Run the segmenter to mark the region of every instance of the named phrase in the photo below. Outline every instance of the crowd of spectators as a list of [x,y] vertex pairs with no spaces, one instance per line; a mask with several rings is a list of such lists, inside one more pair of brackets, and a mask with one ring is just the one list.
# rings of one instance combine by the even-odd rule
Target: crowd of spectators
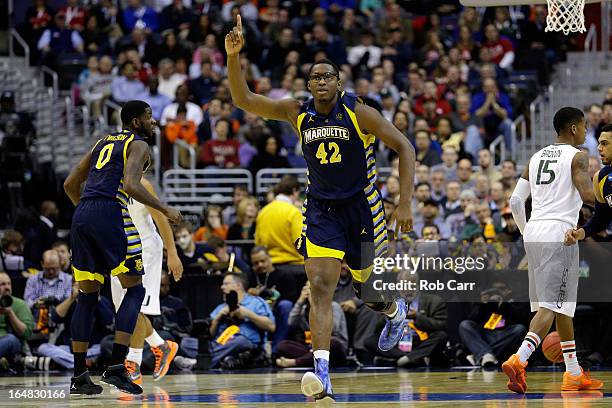
[[[417,161],[413,207],[415,232],[397,237],[410,254],[485,254],[490,270],[525,269],[519,251],[521,237],[507,204],[520,171],[511,159],[496,164],[488,145],[501,134],[509,148],[511,120],[521,111],[521,100],[506,87],[513,69],[538,68],[542,82],[548,69],[571,44],[564,37],[544,32],[545,7],[497,8],[485,11],[460,7],[458,1],[275,1],[154,1],[130,0],[124,9],[114,0],[102,0],[92,5],[73,0],[58,10],[51,10],[43,0],[36,0],[21,31],[38,52],[39,62],[59,68],[63,59],[79,54],[88,66],[77,78],[78,95],[96,117],[102,115],[105,99],[120,104],[137,97],[149,102],[168,146],[180,139],[197,149],[198,167],[262,169],[303,166],[297,138],[290,127],[243,112],[232,106],[225,70],[223,37],[241,13],[247,45],[240,58],[250,89],[273,98],[307,98],[305,75],[313,61],[325,57],[339,63],[344,90],[354,92],[381,111],[415,146]],[[305,185],[286,175],[262,203],[243,186],[236,186],[232,203],[225,207],[210,205],[199,215],[175,228],[177,252],[188,273],[220,278],[215,289],[223,302],[206,310],[209,325],[197,343],[182,341],[178,368],[193,367],[192,359],[204,350],[210,352],[213,367],[234,368],[262,362],[263,355],[274,355],[277,367],[310,365],[309,292],[301,258],[294,245],[301,232],[301,210]],[[455,362],[448,352],[455,343],[464,348],[465,361],[475,365],[496,365],[526,330],[526,317],[509,290],[500,283],[484,291],[471,312],[458,317],[439,296],[408,292],[410,330],[394,350],[381,354],[375,350],[379,319],[353,292],[349,269],[344,265],[334,298],[332,365],[344,365],[354,361],[407,367]],[[0,356],[10,360],[22,350],[26,356],[23,363],[28,369],[71,368],[67,351],[66,326],[74,299],[69,245],[58,238],[58,206],[52,201],[43,201],[36,216],[3,233],[0,256],[0,295],[13,293],[10,280],[27,281],[10,309],[0,307]],[[190,339],[195,336],[189,300],[170,295],[171,280],[166,273],[162,279],[162,315],[156,325],[174,339]],[[612,93],[609,89],[602,102],[585,108],[589,124],[584,148],[591,155],[591,175],[601,166],[596,153],[598,129],[612,122]],[[388,219],[399,199],[398,159],[381,143],[377,149],[378,165],[391,167],[391,175],[379,183]],[[94,345],[88,354],[92,364],[104,357],[104,340],[113,323],[106,310],[100,310]],[[492,314],[503,316],[504,325],[488,325]],[[605,241],[611,236],[604,232],[594,239]],[[234,245],[232,241],[246,240],[248,244]],[[200,341],[208,337],[209,348]]]
[[[511,121],[520,114],[528,96],[509,86],[509,75],[516,69],[539,70],[539,82],[546,82],[549,69],[573,43],[562,35],[544,32],[545,6],[485,9],[463,8],[457,0],[399,2],[394,0],[360,1],[222,1],[210,0],[195,2],[188,0],[160,1],[131,0],[127,2],[108,0],[97,2],[73,0],[54,11],[42,0],[37,0],[28,10],[20,31],[35,51],[35,62],[48,65],[64,75],[63,61],[82,61],[83,71],[73,79],[76,100],[89,106],[94,118],[104,114],[101,106],[107,99],[121,105],[131,99],[143,99],[151,105],[162,134],[164,152],[179,139],[196,149],[198,167],[261,169],[304,165],[293,129],[287,125],[259,119],[233,107],[226,77],[224,38],[239,12],[243,16],[246,45],[240,59],[250,89],[272,98],[307,98],[306,73],[314,60],[326,57],[340,65],[343,89],[357,93],[375,106],[414,143],[422,163],[432,166],[442,162],[443,149],[450,146],[462,157],[475,160],[479,149],[487,147],[501,134],[510,149]],[[378,156],[382,164],[393,158],[390,150],[381,145]],[[187,155],[183,151],[180,163],[188,166]]]

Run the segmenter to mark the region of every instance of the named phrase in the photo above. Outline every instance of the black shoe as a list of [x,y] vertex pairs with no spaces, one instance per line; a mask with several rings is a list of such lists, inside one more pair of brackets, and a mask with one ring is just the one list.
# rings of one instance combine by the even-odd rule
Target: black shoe
[[129,394],[138,395],[143,393],[143,388],[133,382],[126,368],[122,363],[118,365],[108,366],[102,376],[101,382],[117,388],[121,391]]
[[94,383],[91,379],[88,370],[76,377],[71,377],[70,395],[92,395],[101,394],[103,391],[103,387]]
[[381,367],[395,367],[397,364],[397,360],[380,356],[375,356],[373,360],[373,362],[374,366]]
[[232,356],[227,356],[220,362],[220,366],[222,369],[231,370],[236,369],[240,367],[239,360]]

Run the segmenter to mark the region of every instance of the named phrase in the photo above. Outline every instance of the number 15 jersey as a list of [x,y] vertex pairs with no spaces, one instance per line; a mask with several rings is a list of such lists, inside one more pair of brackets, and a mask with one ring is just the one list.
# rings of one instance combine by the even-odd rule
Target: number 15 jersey
[[357,96],[343,91],[338,97],[338,101],[330,113],[326,116],[316,113],[313,97],[302,105],[297,121],[297,125],[301,139],[303,152],[308,168],[308,192],[312,197],[322,200],[341,200],[352,197],[374,183],[376,179],[376,173],[374,147],[375,136],[363,134],[358,124],[355,112],[358,101]]
[[575,227],[577,223],[580,209],[583,203],[579,193],[572,180],[572,160],[579,149],[567,144],[553,144],[542,149],[532,156],[529,166],[529,178],[532,200],[532,211],[530,221],[543,220],[556,220],[565,222]]

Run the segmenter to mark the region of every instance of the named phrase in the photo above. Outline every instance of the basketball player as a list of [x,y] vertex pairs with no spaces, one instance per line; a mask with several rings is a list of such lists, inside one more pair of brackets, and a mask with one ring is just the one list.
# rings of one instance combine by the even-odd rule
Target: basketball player
[[[537,312],[530,323],[529,331],[517,352],[501,365],[504,372],[509,378],[508,389],[518,393],[525,393],[527,388],[525,373],[528,359],[555,322],[560,339],[566,368],[563,379],[561,391],[594,390],[602,388],[603,383],[584,373],[577,360],[572,319],[575,311],[578,282],[578,246],[564,246],[565,233],[576,226],[582,202],[593,203],[595,199],[591,186],[588,171],[588,155],[574,147],[584,143],[586,132],[586,124],[583,112],[573,107],[564,107],[554,114],[553,124],[558,136],[555,143],[540,150],[531,158],[510,199],[513,216],[524,238],[528,262],[531,309]],[[533,210],[530,219],[526,224],[525,202],[531,193]]]
[[[74,279],[79,283],[79,293],[71,324],[72,346],[74,357],[74,375],[71,379],[70,395],[91,394],[101,394],[102,387],[93,383],[86,368],[85,360],[93,324],[92,318],[98,301],[100,287],[104,280],[104,275],[118,276],[122,285],[127,291],[115,319],[115,337],[110,364],[103,373],[101,381],[129,394],[141,394],[143,389],[132,381],[124,365],[131,337],[145,293],[141,277],[144,272],[139,235],[130,217],[127,207],[130,197],[161,212],[173,223],[180,222],[181,212],[165,206],[147,191],[140,181],[143,171],[150,161],[148,144],[144,140],[151,137],[154,123],[150,106],[143,101],[133,100],[127,102],[121,111],[123,130],[106,136],[99,140],[91,151],[86,153],[67,178],[64,184],[65,192],[77,207],[72,220],[71,233]],[[81,186],[85,182],[85,186],[81,194]]]
[[[165,376],[178,350],[178,344],[168,340],[164,341],[154,329],[147,315],[160,315],[160,291],[163,248],[167,249],[167,260],[168,268],[177,282],[182,277],[183,266],[177,254],[173,232],[165,216],[158,211],[148,207],[130,198],[128,208],[132,220],[139,233],[142,245],[142,257],[144,269],[143,286],[145,290],[145,295],[131,341],[125,365],[133,381],[137,384],[142,385],[142,376],[140,370],[145,339],[151,347],[151,351],[155,357],[154,380],[158,381]],[[125,291],[121,286],[118,278],[111,277],[111,289],[113,301],[116,309],[120,307]],[[158,197],[150,181],[143,177],[141,181],[143,185],[152,196]]]
[[[237,24],[225,38],[225,45],[228,56],[228,77],[233,101],[240,108],[266,118],[288,122],[300,137],[304,156],[307,162],[309,181],[303,212],[304,224],[302,235],[297,244],[306,259],[305,267],[311,286],[311,309],[309,317],[312,336],[315,372],[308,372],[303,376],[301,386],[303,393],[316,399],[330,401],[334,399],[328,372],[332,317],[331,302],[341,272],[341,262],[344,257],[352,273],[356,292],[360,297],[362,285],[367,282],[371,274],[373,259],[386,253],[387,235],[382,199],[375,185],[376,176],[374,152],[376,135],[398,153],[400,158],[400,203],[394,215],[398,228],[409,232],[412,228],[411,202],[415,164],[415,153],[408,139],[374,109],[365,105],[354,95],[342,91],[338,67],[330,60],[319,60],[310,67],[308,87],[313,97],[304,103],[291,99],[275,100],[250,92],[241,72],[239,53],[244,44],[241,19],[238,14]],[[379,302],[365,303],[373,309],[386,314],[388,319],[379,339],[379,348],[388,350],[395,346],[402,334],[407,307],[402,299],[395,302]]]
[[565,241],[566,245],[571,245],[577,242],[595,234],[607,228],[612,220],[612,181],[609,177],[612,172],[612,125],[608,124],[602,128],[599,139],[598,149],[602,163],[604,167],[594,174],[593,181],[593,187],[596,199],[595,207],[595,211],[593,215],[582,228],[567,231]]

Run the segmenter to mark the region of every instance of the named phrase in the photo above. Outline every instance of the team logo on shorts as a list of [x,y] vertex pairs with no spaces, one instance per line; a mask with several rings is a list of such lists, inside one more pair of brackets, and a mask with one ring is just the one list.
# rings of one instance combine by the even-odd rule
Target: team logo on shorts
[[143,263],[141,259],[137,259],[135,262],[135,268],[137,271],[141,271],[143,268]]
[[343,120],[343,116],[342,113],[338,113],[336,116],[336,119],[340,121]]

